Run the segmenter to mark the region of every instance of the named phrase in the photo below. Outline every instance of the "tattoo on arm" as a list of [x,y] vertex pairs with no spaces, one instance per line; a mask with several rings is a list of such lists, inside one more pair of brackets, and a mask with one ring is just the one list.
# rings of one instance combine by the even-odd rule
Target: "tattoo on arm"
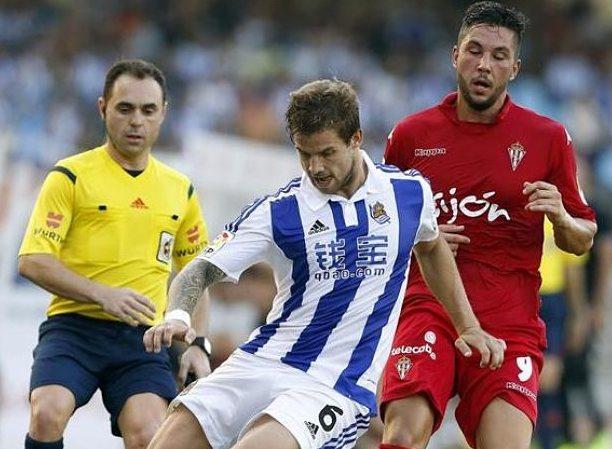
[[225,278],[226,274],[220,269],[206,260],[198,259],[193,259],[177,276],[172,283],[169,294],[170,298],[169,310],[181,309],[186,311],[191,314],[204,291],[211,285]]

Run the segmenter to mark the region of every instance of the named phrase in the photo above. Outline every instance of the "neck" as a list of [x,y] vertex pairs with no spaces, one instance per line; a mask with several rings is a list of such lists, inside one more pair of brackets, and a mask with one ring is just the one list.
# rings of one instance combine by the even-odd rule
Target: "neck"
[[497,99],[493,105],[484,110],[479,110],[473,109],[463,97],[462,93],[458,91],[456,106],[457,116],[460,121],[474,123],[480,123],[487,124],[494,123],[505,102],[507,95],[504,91]]
[[145,169],[148,163],[150,149],[141,152],[141,153],[134,155],[126,155],[118,150],[109,139],[106,144],[106,149],[111,158],[123,168],[127,170],[136,170],[141,171]]
[[351,177],[349,181],[338,193],[348,199],[352,197],[353,195],[365,182],[368,172],[367,166],[361,155],[361,151],[358,151],[357,155],[354,161],[354,167],[351,173]]

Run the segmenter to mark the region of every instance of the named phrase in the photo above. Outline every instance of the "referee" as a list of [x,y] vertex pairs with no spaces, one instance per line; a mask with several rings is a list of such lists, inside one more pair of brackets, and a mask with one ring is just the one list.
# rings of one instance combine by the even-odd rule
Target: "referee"
[[[167,110],[165,77],[152,63],[140,60],[124,60],[113,65],[107,73],[103,94],[97,102],[107,135],[104,145],[59,161],[46,178],[31,216],[19,254],[19,273],[53,294],[46,320],[41,324],[30,380],[30,422],[25,449],[58,449],[63,447],[63,432],[74,410],[87,403],[97,389],[101,390],[104,404],[110,415],[112,434],[123,437],[126,449],[145,448],[163,419],[168,403],[177,393],[167,353],[154,354],[145,352],[142,342],[143,333],[152,325],[160,321],[166,308],[168,279],[172,269],[179,270],[199,253],[207,243],[207,231],[194,189],[187,177],[163,164],[150,155]],[[196,339],[200,346],[188,349],[182,359],[182,372],[190,370],[200,377],[210,372],[207,339]],[[204,323],[198,323],[200,337],[205,335]]]

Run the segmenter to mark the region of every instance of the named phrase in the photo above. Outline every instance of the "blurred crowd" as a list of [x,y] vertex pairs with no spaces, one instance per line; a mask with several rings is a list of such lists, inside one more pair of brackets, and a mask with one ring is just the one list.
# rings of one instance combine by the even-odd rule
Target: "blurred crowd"
[[[75,0],[3,0],[0,7],[0,180],[5,179],[13,163],[26,162],[46,171],[57,159],[102,142],[104,132],[95,107],[107,68],[120,57],[138,57],[154,61],[168,76],[170,109],[160,145],[176,152],[184,148],[185,136],[199,130],[239,135],[254,140],[288,144],[283,117],[288,92],[314,78],[336,76],[355,84],[360,96],[367,149],[380,160],[388,132],[396,121],[410,113],[437,103],[455,84],[450,57],[461,16],[469,0],[379,0],[375,2],[332,0],[110,0],[90,2]],[[599,215],[600,235],[588,268],[592,296],[610,299],[612,186],[612,4],[610,0],[510,1],[530,18],[522,54],[522,72],[509,90],[515,101],[566,124],[578,151],[583,188]],[[271,274],[264,266],[249,271],[239,287],[223,286],[213,291],[215,308],[227,311],[213,310],[217,362],[223,359],[264,318],[274,292]]]

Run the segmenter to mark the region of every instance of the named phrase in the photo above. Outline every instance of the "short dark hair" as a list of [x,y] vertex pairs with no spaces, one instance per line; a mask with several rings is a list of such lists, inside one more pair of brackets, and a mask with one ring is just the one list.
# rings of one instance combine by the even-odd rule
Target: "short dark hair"
[[516,54],[519,54],[520,48],[524,33],[528,20],[524,14],[513,8],[497,2],[489,1],[480,1],[469,6],[465,12],[458,35],[458,45],[460,45],[468,29],[475,25],[481,24],[494,25],[510,29],[515,33],[516,39]]
[[158,83],[162,90],[162,99],[165,104],[167,90],[165,77],[161,70],[152,63],[141,59],[118,60],[107,72],[104,85],[103,97],[106,102],[110,99],[112,90],[115,82],[121,75],[127,74],[140,80],[144,79],[148,77],[153,79]]
[[329,129],[334,129],[347,145],[352,137],[360,128],[359,109],[359,103],[357,95],[354,89],[349,83],[336,79],[320,79],[306,84],[290,93],[290,99],[285,116],[287,125],[286,127],[291,139],[297,134],[309,135]]

